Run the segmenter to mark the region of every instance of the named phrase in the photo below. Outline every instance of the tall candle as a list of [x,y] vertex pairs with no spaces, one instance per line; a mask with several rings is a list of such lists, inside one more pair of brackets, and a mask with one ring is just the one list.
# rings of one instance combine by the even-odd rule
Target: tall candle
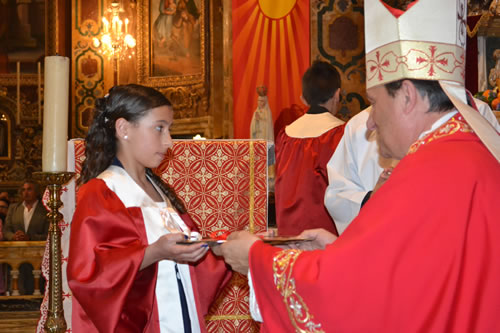
[[112,19],[112,30],[113,34],[117,35],[117,27],[118,17],[116,16],[115,15]]
[[109,31],[109,24],[108,20],[104,17],[102,17],[102,21],[104,25],[104,33],[108,33]]
[[17,72],[17,101],[16,99],[17,104],[16,120],[16,124],[19,125],[20,123],[21,104],[20,99],[20,62],[18,61],[16,65],[17,69],[16,74]]
[[38,75],[38,123],[40,126],[42,118],[41,101],[41,63],[39,62],[37,63]]
[[43,137],[42,162],[42,170],[45,172],[57,172],[66,171],[67,159],[67,143],[68,121],[69,66],[69,58],[58,56],[49,56],[45,58],[44,85],[44,102]]

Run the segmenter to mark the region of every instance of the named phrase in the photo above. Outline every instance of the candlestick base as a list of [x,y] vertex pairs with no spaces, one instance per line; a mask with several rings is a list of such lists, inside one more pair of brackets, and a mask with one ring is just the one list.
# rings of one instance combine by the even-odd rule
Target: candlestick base
[[62,205],[60,198],[60,194],[62,186],[71,180],[75,173],[71,172],[34,172],[33,176],[41,185],[48,188],[50,196],[47,205],[50,210],[47,214],[50,224],[48,238],[50,252],[49,261],[50,268],[48,289],[49,287],[49,303],[47,319],[44,328],[46,332],[65,332],[67,327],[64,317],[64,312],[62,302],[62,283],[61,260],[61,232],[59,224],[63,217],[59,210]]

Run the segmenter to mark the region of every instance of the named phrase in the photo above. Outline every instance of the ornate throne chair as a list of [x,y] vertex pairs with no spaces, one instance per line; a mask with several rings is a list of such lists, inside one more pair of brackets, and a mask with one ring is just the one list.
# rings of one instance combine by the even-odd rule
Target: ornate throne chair
[[[267,145],[266,141],[248,140],[204,140],[200,141],[180,140],[175,142],[173,147],[159,167],[155,171],[176,190],[177,194],[183,199],[191,216],[205,237],[215,231],[232,231],[246,229],[255,232],[265,231],[267,227]],[[246,277],[235,273],[229,284],[225,287],[205,318],[209,332],[258,332],[260,326],[250,318],[248,306],[249,291]],[[61,196],[64,206],[61,210],[65,218],[60,224],[62,232],[63,305],[69,333],[71,331],[71,295],[66,278],[66,269],[69,241],[70,222],[74,211],[76,192],[74,180],[64,188]],[[79,176],[84,158],[84,143],[81,138],[68,142],[68,170],[73,171]],[[41,311],[42,313],[37,332],[43,332],[43,324],[46,317],[48,293],[46,293]],[[48,261],[41,266],[45,276],[48,272]]]

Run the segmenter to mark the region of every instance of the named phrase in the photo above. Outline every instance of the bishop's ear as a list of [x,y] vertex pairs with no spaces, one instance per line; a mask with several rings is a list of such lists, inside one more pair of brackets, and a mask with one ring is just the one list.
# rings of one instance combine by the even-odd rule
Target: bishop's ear
[[415,85],[409,80],[404,80],[402,83],[401,88],[400,90],[402,95],[404,107],[404,112],[407,113],[412,112],[417,104],[418,100],[418,98],[421,98],[417,89]]

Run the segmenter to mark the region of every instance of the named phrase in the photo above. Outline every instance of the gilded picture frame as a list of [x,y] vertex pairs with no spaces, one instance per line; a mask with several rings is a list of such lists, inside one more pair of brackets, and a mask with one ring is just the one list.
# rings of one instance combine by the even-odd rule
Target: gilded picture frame
[[0,161],[10,161],[12,158],[12,129],[15,117],[11,110],[15,110],[15,103],[10,99],[5,97],[0,94]]
[[[25,16],[21,20],[18,15],[15,19],[17,23],[10,28],[15,29],[22,25],[28,26],[35,25],[30,29],[34,30],[39,26],[44,25],[43,34],[34,35],[27,35],[26,40],[30,39],[31,45],[37,42],[37,46],[33,46],[33,52],[24,52],[23,57],[29,62],[29,66],[23,65],[24,61],[20,61],[20,72],[19,79],[21,86],[32,85],[36,86],[38,83],[38,75],[37,62],[43,63],[43,57],[46,55],[54,55],[57,48],[57,24],[56,19],[57,5],[57,1],[44,0],[42,4],[44,11],[44,15],[36,15],[36,8],[27,7],[24,12]],[[18,79],[15,67],[17,61],[7,61],[8,73],[0,73],[0,86],[16,86]],[[42,38],[44,41],[44,46],[41,51],[38,44]],[[18,49],[14,48],[13,52],[23,52],[23,48],[20,44]],[[4,8],[7,16],[14,8]],[[28,4],[34,6],[39,6],[41,2],[35,2]],[[4,50],[0,40],[0,55]],[[13,6],[8,1],[4,6]],[[7,44],[11,42],[7,39],[3,42]],[[39,23],[42,18],[43,24]],[[43,77],[43,69],[41,74]]]
[[[206,14],[205,1],[201,0],[138,0],[138,25],[137,52],[138,82],[149,86],[158,87],[181,86],[194,85],[206,82]],[[165,11],[160,15],[160,6]]]

